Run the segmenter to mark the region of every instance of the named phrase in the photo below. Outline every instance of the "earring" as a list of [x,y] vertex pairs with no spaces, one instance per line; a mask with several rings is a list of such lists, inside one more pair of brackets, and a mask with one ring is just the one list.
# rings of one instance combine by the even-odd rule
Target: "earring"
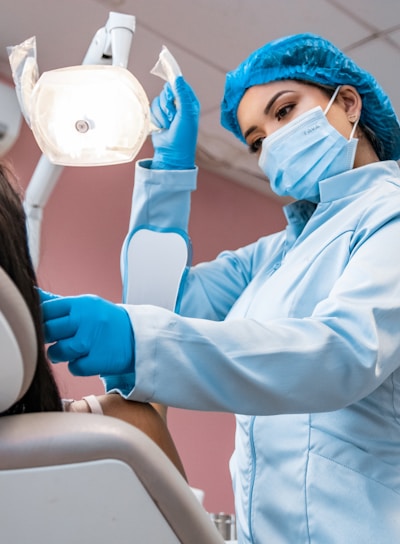
[[358,114],[352,114],[348,116],[348,118],[349,122],[354,123],[355,123],[358,118]]

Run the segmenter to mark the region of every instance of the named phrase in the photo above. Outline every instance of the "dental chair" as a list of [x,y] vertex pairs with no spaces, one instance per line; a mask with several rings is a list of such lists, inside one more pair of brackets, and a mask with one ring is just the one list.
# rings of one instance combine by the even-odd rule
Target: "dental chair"
[[[220,544],[224,541],[188,485],[166,456],[144,433],[124,422],[110,417],[92,414],[64,413],[36,413],[0,417],[0,543],[5,544],[91,544],[177,544]],[[0,413],[20,399],[30,385],[36,366],[36,339],[30,314],[21,295],[7,275],[0,268]]]

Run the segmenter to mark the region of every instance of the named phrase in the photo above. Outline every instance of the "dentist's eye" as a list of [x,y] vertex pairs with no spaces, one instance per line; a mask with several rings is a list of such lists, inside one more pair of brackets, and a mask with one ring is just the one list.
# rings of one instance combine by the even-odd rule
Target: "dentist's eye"
[[259,138],[250,144],[249,145],[249,152],[252,153],[257,153],[261,151],[262,145],[264,138]]
[[276,119],[279,121],[283,119],[291,112],[294,107],[294,104],[288,104],[290,105],[286,105],[278,109],[276,113]]

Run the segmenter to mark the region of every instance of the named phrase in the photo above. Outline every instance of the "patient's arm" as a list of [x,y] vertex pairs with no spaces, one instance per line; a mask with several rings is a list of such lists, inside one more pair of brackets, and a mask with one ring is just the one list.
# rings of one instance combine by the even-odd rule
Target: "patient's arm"
[[[141,430],[147,435],[162,449],[183,476],[187,479],[182,463],[165,421],[165,415],[162,409],[159,413],[159,406],[155,407],[149,404],[127,400],[116,394],[109,394],[96,397],[100,404],[104,415],[114,417],[130,423]],[[69,411],[78,412],[89,412],[91,411],[87,402],[83,399],[71,403],[68,408]]]
[[161,404],[155,403],[151,403],[151,404],[153,407],[159,414],[165,423],[167,423],[167,406],[165,406]]

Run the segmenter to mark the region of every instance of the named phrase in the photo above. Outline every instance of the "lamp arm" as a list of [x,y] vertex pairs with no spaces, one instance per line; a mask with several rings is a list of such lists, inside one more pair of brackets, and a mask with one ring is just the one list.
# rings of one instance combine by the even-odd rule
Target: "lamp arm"
[[97,31],[89,47],[82,64],[102,64],[119,66],[126,68],[128,64],[130,49],[135,27],[136,20],[134,16],[115,12],[110,12],[105,26]]
[[[61,174],[63,166],[52,164],[43,153],[38,163],[26,190],[24,202],[24,207],[26,215],[29,247],[33,264],[35,271],[39,265],[41,228],[43,209]],[[126,68],[128,63],[131,44],[135,28],[135,17],[133,16],[114,12],[110,12],[106,25],[98,30],[92,40],[82,64],[110,64]]]
[[39,263],[40,247],[40,235],[43,209],[64,167],[52,163],[42,154],[29,183],[25,195],[24,203],[23,203],[26,216],[28,240],[31,257],[34,268],[37,269]]

